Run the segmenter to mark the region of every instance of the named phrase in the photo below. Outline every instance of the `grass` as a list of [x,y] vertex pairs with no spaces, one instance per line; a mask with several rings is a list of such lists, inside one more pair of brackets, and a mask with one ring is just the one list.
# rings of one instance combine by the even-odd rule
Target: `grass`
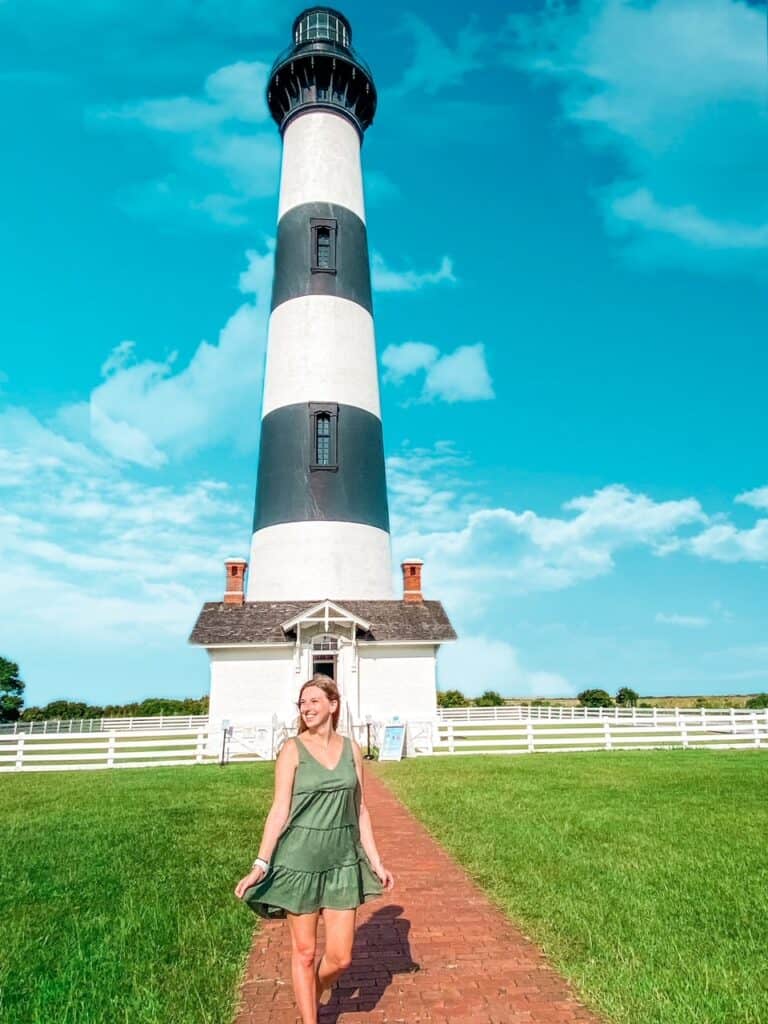
[[586,1002],[616,1024],[764,1024],[768,1019],[768,863],[765,840],[768,835],[768,759],[764,752],[643,751],[515,757],[462,756],[377,764],[374,768],[509,915],[541,944],[553,964],[571,980]]
[[257,852],[263,820],[272,797],[273,765],[249,764],[83,772],[0,776],[0,932],[0,1022],[10,1024],[228,1024],[257,917],[234,897],[233,890]]
[[[459,756],[372,765],[490,894],[536,940],[587,1001],[614,1024],[762,1024],[768,1021],[768,863],[766,856],[768,760],[764,752],[642,751],[538,756]],[[229,1024],[256,919],[231,891],[254,857],[272,792],[272,764],[228,765],[0,776],[0,1023],[14,1024]]]

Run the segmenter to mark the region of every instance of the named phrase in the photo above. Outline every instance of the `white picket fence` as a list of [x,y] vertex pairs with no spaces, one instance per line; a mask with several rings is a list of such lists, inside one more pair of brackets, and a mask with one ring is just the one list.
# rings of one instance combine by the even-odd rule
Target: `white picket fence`
[[651,720],[635,722],[613,719],[573,721],[549,721],[535,720],[482,723],[443,721],[438,724],[431,755],[468,754],[511,754],[520,753],[661,748],[685,748],[736,749],[768,747],[768,717],[761,712],[751,712],[733,719],[729,716],[703,722],[682,715],[678,719],[672,716],[655,723]]
[[129,731],[128,732],[183,728],[192,729],[208,728],[209,720],[208,715],[160,715],[145,717],[97,718],[81,719],[54,719],[38,721],[20,721],[0,724],[0,735],[21,733],[29,735],[46,734],[100,733],[108,730]]
[[[522,708],[535,714],[521,715],[519,706],[498,708],[441,709],[435,719],[407,722],[405,754],[409,757],[464,754],[501,754],[680,747],[704,747],[714,749],[768,748],[768,711],[691,709],[644,709]],[[190,728],[189,716],[165,717],[161,726],[149,729],[147,718],[116,726],[121,720],[107,719],[103,731],[16,732],[0,734],[0,772],[90,770],[103,768],[164,766],[274,760],[284,740],[296,730],[276,719],[241,723],[223,730],[210,728],[207,717]],[[365,754],[369,746],[382,748],[385,722],[366,724],[349,722],[345,731],[356,739]]]
[[0,772],[86,770],[125,767],[144,767],[166,765],[198,764],[216,759],[215,749],[211,745],[207,729],[181,728],[170,731],[165,728],[161,730],[147,730],[140,733],[127,731],[65,733],[0,735]]
[[613,721],[630,721],[634,723],[664,723],[670,720],[698,721],[702,725],[712,722],[729,721],[734,722],[740,718],[749,719],[756,713],[768,719],[768,709],[756,711],[744,708],[725,708],[719,709],[664,707],[642,708],[561,706],[506,705],[495,707],[475,707],[437,708],[437,719],[441,722],[501,722],[535,720],[558,721],[604,720]]

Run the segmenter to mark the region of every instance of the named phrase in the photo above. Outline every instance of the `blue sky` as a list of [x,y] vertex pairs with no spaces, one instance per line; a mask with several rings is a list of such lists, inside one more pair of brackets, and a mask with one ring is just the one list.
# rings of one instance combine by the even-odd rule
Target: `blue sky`
[[[441,653],[440,683],[474,693],[490,686],[510,695],[566,695],[587,686],[632,686],[648,695],[768,690],[768,520],[766,298],[768,223],[764,16],[756,5],[732,0],[479,4],[469,13],[426,2],[375,7],[355,1],[345,4],[357,48],[373,68],[381,102],[363,149],[395,555],[424,558],[426,595],[444,600],[463,639]],[[278,180],[279,137],[264,108],[263,89],[270,60],[289,40],[292,11],[260,0],[143,2],[0,0],[0,100],[5,133],[0,179],[3,189],[0,380],[0,653],[20,662],[29,704],[65,697],[103,703],[156,695],[197,695],[207,690],[207,656],[184,643],[201,601],[222,595],[224,557],[248,551]]]

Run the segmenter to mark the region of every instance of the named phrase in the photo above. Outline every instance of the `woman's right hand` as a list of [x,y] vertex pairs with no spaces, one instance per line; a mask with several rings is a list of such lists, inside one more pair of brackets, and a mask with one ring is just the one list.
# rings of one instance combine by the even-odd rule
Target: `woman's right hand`
[[235,888],[234,892],[238,899],[242,899],[245,892],[248,888],[256,884],[264,878],[266,874],[265,868],[256,865],[251,871],[239,881]]

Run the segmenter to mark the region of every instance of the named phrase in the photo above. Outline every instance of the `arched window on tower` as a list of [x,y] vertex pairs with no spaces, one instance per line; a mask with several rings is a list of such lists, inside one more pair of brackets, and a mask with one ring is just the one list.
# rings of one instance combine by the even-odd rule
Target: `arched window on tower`
[[330,229],[326,227],[319,227],[317,233],[317,260],[318,268],[326,270],[330,268],[330,250],[331,244]]
[[310,218],[311,272],[317,273],[336,274],[337,223],[335,219]]
[[338,466],[337,445],[338,421],[338,404],[321,404],[309,403],[309,414],[311,463],[309,467],[313,470],[336,470]]
[[330,461],[331,419],[329,414],[325,413],[321,413],[316,417],[315,446],[315,463],[319,466],[327,466]]

